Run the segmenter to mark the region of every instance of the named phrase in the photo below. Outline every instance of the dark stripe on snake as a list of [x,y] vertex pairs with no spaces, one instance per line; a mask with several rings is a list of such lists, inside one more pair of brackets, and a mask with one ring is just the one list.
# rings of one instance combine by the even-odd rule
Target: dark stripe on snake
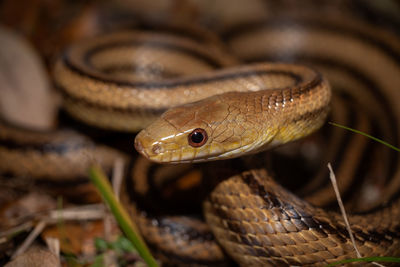
[[[328,233],[336,236],[344,242],[346,241],[348,234],[346,227],[340,227],[334,228],[327,222],[318,221],[312,217],[307,213],[303,213],[303,211],[294,209],[291,205],[276,197],[274,193],[265,189],[263,185],[261,185],[251,172],[246,172],[241,174],[241,179],[255,195],[262,197],[266,204],[267,209],[277,208],[281,210],[282,219],[290,219],[297,220],[301,219],[300,228],[306,230],[312,229],[317,232],[323,237],[327,237]],[[355,232],[355,239],[362,242],[367,240],[374,243],[380,243],[383,239],[387,242],[392,242],[392,239],[388,235],[400,237],[400,232],[393,232],[389,231],[385,232],[379,232],[371,230],[365,233],[360,230]]]
[[88,73],[82,70],[78,67],[74,65],[68,57],[64,53],[63,60],[64,64],[72,71],[83,77],[87,77],[91,79],[95,79],[107,83],[111,83],[120,86],[134,87],[142,89],[147,89],[158,88],[169,89],[174,88],[180,86],[191,86],[201,84],[205,84],[218,81],[223,81],[231,79],[247,78],[251,76],[274,75],[285,75],[292,78],[295,82],[297,84],[302,81],[301,77],[289,71],[274,71],[276,70],[267,71],[263,70],[259,71],[236,71],[232,73],[222,74],[217,75],[210,77],[192,78],[177,80],[171,80],[156,82],[135,82],[125,81],[108,78],[91,73]]
[[[195,28],[187,27],[181,27],[183,26],[178,24],[176,25],[171,25],[153,24],[143,19],[143,21],[139,20],[139,21],[130,27],[127,28],[131,30],[148,31],[151,33],[164,33],[170,35],[187,38],[191,39],[197,42],[201,43],[216,42],[205,34],[211,34],[215,39],[214,33],[208,32],[209,31],[204,32],[204,29]],[[130,13],[129,17],[131,18],[132,16]],[[140,14],[137,15],[140,16]]]
[[168,79],[175,78],[181,76],[179,73],[169,72],[171,71],[162,70],[159,68],[153,66],[145,67],[133,64],[128,64],[130,65],[109,65],[101,69],[101,72],[108,74],[106,75],[115,74],[119,72],[123,72],[125,73],[129,72],[132,74],[151,75],[157,78],[158,79]]
[[160,115],[167,110],[163,108],[146,108],[144,109],[140,107],[125,108],[111,107],[106,105],[102,105],[97,103],[90,102],[84,99],[83,99],[69,95],[66,89],[65,89],[61,86],[57,85],[56,88],[62,95],[64,99],[71,101],[80,105],[83,105],[87,107],[94,108],[98,109],[100,111],[104,111],[105,107],[108,111],[108,112],[125,113],[125,114],[132,113],[139,115],[145,115],[150,114],[155,116],[159,116]]
[[92,149],[97,146],[92,143],[80,142],[79,143],[73,142],[68,143],[68,141],[57,143],[41,143],[37,144],[31,143],[19,143],[14,140],[9,139],[0,140],[0,146],[10,150],[15,150],[21,153],[25,153],[31,151],[42,153],[53,153],[62,155],[70,152],[79,150],[88,149]]
[[[71,180],[51,179],[51,180],[43,178],[44,179],[39,179],[35,180],[35,184],[46,187],[56,186],[58,187],[62,186],[66,187],[70,187],[72,188],[81,185],[89,184],[91,183],[88,179],[87,177],[75,177],[73,178],[75,179]],[[112,172],[108,170],[105,170],[107,177],[111,177]]]
[[[377,9],[376,6],[362,0],[354,0],[353,3],[354,5],[353,10],[357,10],[357,12],[364,21],[378,25],[379,27],[389,29],[398,34],[400,34],[400,20],[395,18],[394,16],[388,16],[388,14],[381,9]],[[392,1],[391,4],[396,5],[398,10],[400,10],[400,2]]]
[[123,40],[125,41],[112,42],[96,46],[90,50],[87,51],[83,56],[83,62],[90,67],[95,68],[91,62],[91,58],[104,51],[105,50],[124,48],[130,48],[139,47],[156,49],[170,51],[176,51],[190,56],[196,58],[196,60],[202,61],[208,65],[214,68],[220,68],[224,66],[213,58],[207,55],[195,50],[189,49],[185,47],[174,44],[166,43],[155,40],[147,40],[143,41],[137,40]]
[[313,117],[317,116],[321,113],[326,112],[328,112],[329,109],[326,107],[321,107],[321,108],[313,110],[314,111],[307,112],[295,118],[291,121],[288,123],[296,123],[303,120],[306,120]]
[[315,30],[320,31],[325,33],[330,32],[335,34],[339,34],[348,38],[355,38],[361,40],[361,41],[373,46],[378,49],[384,51],[387,56],[394,59],[397,64],[400,64],[400,54],[386,43],[379,39],[374,38],[374,36],[369,33],[363,32],[348,28],[347,26],[341,26],[336,24],[332,24],[326,21],[314,21],[311,19],[301,18],[294,18],[296,19],[290,18],[278,18],[280,19],[272,18],[257,22],[239,25],[224,33],[223,38],[228,42],[238,36],[251,33],[253,31],[258,31],[264,29],[269,30],[274,29],[289,28],[302,29],[303,26],[306,31]]
[[[70,187],[75,189],[77,185],[78,186],[92,183],[88,180],[88,177],[82,177],[80,176],[70,180],[68,179],[54,179],[54,176],[35,176],[34,184],[44,188],[49,187],[56,187],[58,191],[61,187]],[[15,176],[16,177],[14,173],[4,172],[0,172],[2,176],[6,179],[15,179]],[[108,178],[112,176],[112,171],[110,170],[104,170]]]
[[[44,141],[36,142],[29,142],[25,140],[21,141],[16,139],[10,138],[0,138],[0,146],[12,150],[16,150],[21,152],[32,151],[36,151],[42,153],[52,153],[63,154],[72,151],[82,149],[92,149],[98,146],[89,141],[81,135],[76,135],[72,141],[67,139],[64,141],[60,140],[57,142],[52,141],[48,142]],[[0,117],[0,124],[4,127],[19,131],[23,131],[27,134],[31,133],[36,134],[40,134],[44,136],[42,137],[48,136],[49,140],[53,140],[55,134],[60,133],[59,131],[31,129],[18,126],[10,123],[6,120]]]
[[[96,147],[95,145],[87,140],[81,136],[76,135],[73,140],[68,140],[56,142],[52,141],[48,142],[44,141],[38,142],[29,142],[25,140],[21,141],[16,139],[8,138],[0,138],[0,146],[10,150],[14,150],[22,152],[31,151],[42,153],[49,153],[64,154],[71,151],[82,149],[91,149]],[[58,131],[31,129],[22,127],[10,123],[6,120],[0,117],[0,126],[2,123],[3,127],[13,129],[19,131],[25,131],[25,135],[30,133],[37,134],[48,135],[51,140],[53,135]],[[80,137],[80,140],[76,139]]]
[[185,236],[185,240],[192,241],[190,240],[205,241],[213,241],[215,240],[211,230],[206,231],[194,228],[186,224],[182,224],[166,218],[152,218],[151,220],[156,222],[158,227],[163,230],[167,231],[169,234],[173,235],[178,234],[182,236]]

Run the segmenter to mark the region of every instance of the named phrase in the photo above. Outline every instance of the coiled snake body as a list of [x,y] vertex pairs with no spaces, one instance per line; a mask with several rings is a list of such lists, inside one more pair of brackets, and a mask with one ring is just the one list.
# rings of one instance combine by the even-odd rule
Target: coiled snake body
[[[378,122],[379,127],[389,132],[388,137],[397,142],[397,128],[400,118],[400,107],[394,107],[394,112],[379,100],[383,99],[393,104],[400,95],[398,88],[400,84],[400,42],[390,34],[351,20],[331,23],[328,17],[324,22],[309,20],[300,16],[296,21],[297,29],[290,23],[273,18],[226,33],[225,38],[230,47],[245,61],[285,59],[301,61],[310,64],[322,72],[324,76],[310,68],[288,63],[258,63],[236,66],[237,61],[221,50],[219,45],[204,46],[184,37],[136,31],[108,35],[73,46],[58,63],[55,69],[55,79],[65,98],[65,109],[74,116],[92,125],[126,131],[137,131],[155,117],[161,116],[136,136],[135,147],[143,155],[156,162],[193,162],[231,158],[264,150],[308,135],[321,127],[328,114],[331,92],[325,76],[332,82],[339,95],[345,95],[344,100],[333,99],[333,110],[342,101],[358,100],[360,109],[368,106],[372,117],[388,116],[392,123]],[[254,169],[233,177],[219,184],[204,203],[204,210],[206,219],[219,243],[230,257],[243,266],[282,265],[321,265],[338,260],[356,256],[341,215],[320,208],[294,195],[276,183],[265,170]],[[350,223],[360,252],[363,256],[384,255],[397,256],[400,252],[400,203],[397,196],[400,181],[398,157],[386,152],[394,161],[385,193],[385,200],[369,212],[350,216]],[[279,41],[295,34],[303,34],[302,45],[289,49],[290,44]],[[323,188],[310,195],[307,200],[324,205],[327,190]],[[344,117],[338,112],[332,115],[332,119]],[[358,69],[363,69],[370,77],[364,77]],[[166,108],[179,105],[160,115]]]

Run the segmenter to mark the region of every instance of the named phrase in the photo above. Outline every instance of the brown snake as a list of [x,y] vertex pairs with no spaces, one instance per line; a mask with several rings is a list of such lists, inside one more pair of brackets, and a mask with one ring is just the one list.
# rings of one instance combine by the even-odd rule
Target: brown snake
[[[241,65],[217,44],[198,43],[185,37],[166,34],[135,31],[112,34],[83,42],[72,47],[55,66],[55,78],[58,86],[65,97],[65,109],[73,116],[91,125],[125,131],[136,131],[170,107],[180,106],[169,110],[136,137],[135,146],[142,154],[157,162],[190,162],[235,157],[264,150],[306,136],[321,127],[329,110],[330,91],[326,81],[319,73],[309,68],[289,63],[256,63]],[[390,33],[351,19],[338,21],[332,18],[310,19],[305,16],[296,16],[287,21],[273,17],[267,20],[239,27],[225,33],[225,41],[242,61],[281,60],[303,62],[322,72],[336,91],[332,104],[332,118],[341,121],[345,117],[356,116],[360,125],[365,125],[365,114],[337,109],[345,102],[358,102],[354,109],[361,110],[371,117],[377,119],[378,128],[389,134],[385,136],[396,144],[400,141],[397,133],[400,117],[400,107],[395,103],[400,96],[400,41]],[[314,206],[324,206],[332,193],[317,180],[311,181],[318,185],[303,189],[310,193],[305,200],[294,195],[275,182],[265,170],[254,169],[233,177],[219,184],[204,203],[205,217],[218,242],[230,257],[243,266],[282,265],[303,265],[316,266],[351,257],[357,257],[340,214]],[[384,165],[381,169],[395,169],[388,172],[377,170],[379,174],[390,173],[391,178],[386,183],[381,202],[372,205],[368,213],[350,215],[350,224],[355,235],[356,243],[362,256],[398,256],[400,252],[400,205],[398,193],[400,183],[399,158],[383,151],[382,159],[394,159],[394,167]],[[14,151],[14,159],[7,158],[16,145],[0,149],[0,156],[6,159],[3,169],[10,172],[24,171],[9,162],[24,159]],[[0,136],[4,141],[19,136],[23,133],[4,124]],[[329,151],[335,150],[336,142],[341,143],[334,130]],[[297,46],[283,40],[298,35],[302,35]],[[349,163],[361,155],[346,153],[346,159]],[[344,168],[349,176],[358,172],[351,167]],[[345,187],[348,180],[344,178],[339,181]],[[390,122],[378,120],[388,115]],[[389,104],[383,105],[379,98],[384,98]],[[346,143],[356,147],[360,141]],[[208,265],[204,259],[199,265]],[[210,257],[212,251],[203,254]]]

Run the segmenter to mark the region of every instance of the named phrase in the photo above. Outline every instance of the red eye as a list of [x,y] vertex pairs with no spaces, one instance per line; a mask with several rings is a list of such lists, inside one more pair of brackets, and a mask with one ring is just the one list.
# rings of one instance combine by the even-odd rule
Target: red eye
[[189,134],[188,139],[189,145],[191,145],[193,147],[199,147],[203,145],[207,142],[208,138],[207,133],[204,129],[198,128],[194,130]]

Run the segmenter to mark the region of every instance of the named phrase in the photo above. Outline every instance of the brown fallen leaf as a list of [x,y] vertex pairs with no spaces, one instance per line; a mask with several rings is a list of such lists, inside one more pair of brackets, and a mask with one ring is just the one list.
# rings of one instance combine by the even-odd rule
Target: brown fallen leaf
[[[96,251],[94,244],[94,241],[96,237],[104,238],[104,225],[103,221],[91,221],[82,223],[72,222],[67,222],[52,226],[46,228],[41,235],[43,239],[52,238],[56,238],[60,240],[60,251],[66,254],[83,255],[90,257],[95,255]],[[113,223],[112,230],[113,235],[117,237],[118,229],[115,223]]]

